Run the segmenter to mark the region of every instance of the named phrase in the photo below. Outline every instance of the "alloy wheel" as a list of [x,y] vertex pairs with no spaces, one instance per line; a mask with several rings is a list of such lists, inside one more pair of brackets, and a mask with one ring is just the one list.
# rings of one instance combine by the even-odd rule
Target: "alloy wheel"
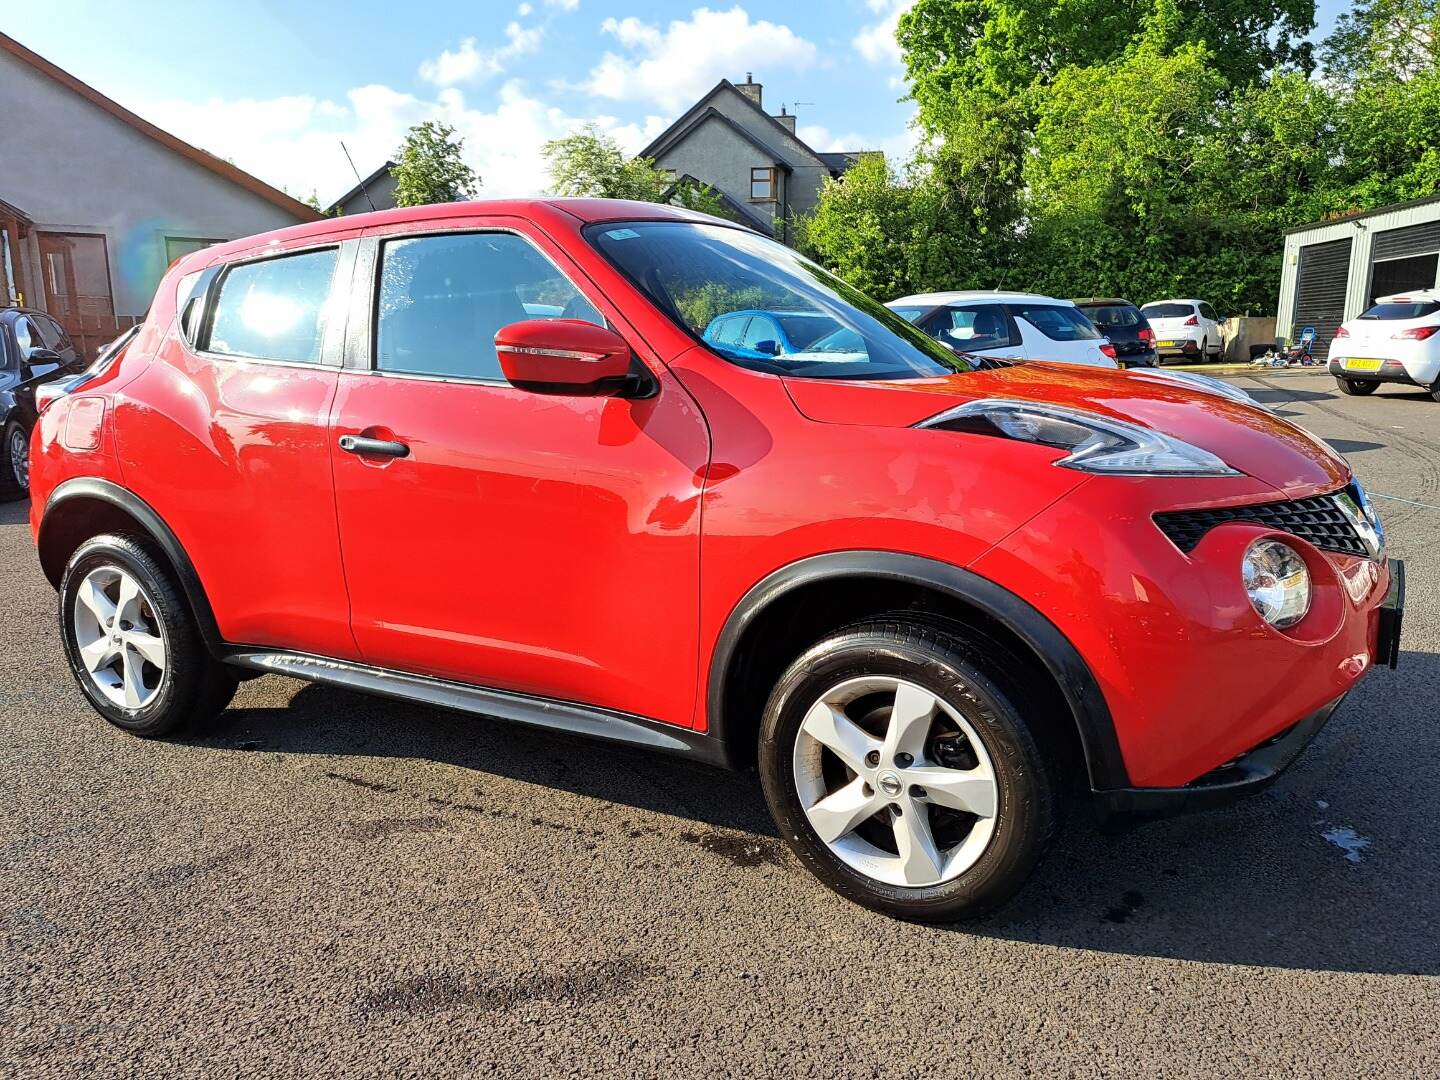
[[806,816],[817,836],[841,862],[869,878],[895,886],[921,887],[938,885],[956,878],[980,859],[994,834],[999,806],[999,788],[991,759],[971,723],[940,697],[913,682],[891,676],[867,676],[839,682],[810,707],[797,732],[793,762],[794,783]]
[[8,453],[15,482],[24,491],[28,491],[30,470],[29,463],[29,447],[27,438],[22,430],[16,428],[10,431]]
[[151,599],[135,576],[118,566],[106,565],[91,571],[79,585],[72,609],[72,630],[82,666],[94,686],[110,701],[123,709],[136,710],[148,705],[160,692],[167,668],[167,649],[164,631]]

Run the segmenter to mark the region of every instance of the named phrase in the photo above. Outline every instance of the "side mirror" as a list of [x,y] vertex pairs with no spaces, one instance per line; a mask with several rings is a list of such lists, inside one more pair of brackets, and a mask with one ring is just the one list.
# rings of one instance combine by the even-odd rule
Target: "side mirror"
[[23,361],[23,366],[27,369],[48,365],[63,366],[63,358],[53,350],[42,347],[32,347]]
[[755,351],[772,356],[778,356],[781,351],[779,343],[776,340],[767,339],[756,342],[754,346]]
[[614,331],[585,321],[568,319],[529,319],[504,326],[495,335],[495,345],[500,366],[507,380],[518,388],[541,394],[583,396],[633,396],[642,381],[632,377],[632,353],[628,344]]

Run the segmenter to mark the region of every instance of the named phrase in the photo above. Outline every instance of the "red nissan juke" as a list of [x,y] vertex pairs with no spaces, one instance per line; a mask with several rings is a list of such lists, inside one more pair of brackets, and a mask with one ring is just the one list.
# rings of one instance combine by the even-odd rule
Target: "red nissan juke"
[[[102,717],[137,736],[158,736],[224,709],[241,679],[272,672],[740,767],[757,766],[777,825],[803,864],[845,897],[908,919],[948,921],[992,910],[1025,882],[1075,792],[1112,814],[1148,816],[1213,805],[1263,788],[1299,754],[1367,670],[1397,659],[1403,568],[1385,555],[1382,526],[1344,460],[1307,432],[1252,406],[1140,373],[1034,363],[1005,366],[952,351],[783,245],[732,224],[665,206],[596,200],[527,200],[438,205],[313,223],[194,252],[169,270],[143,326],[79,377],[45,389],[31,449],[32,528],[44,571],[57,588],[65,649],[79,686]],[[789,319],[799,328],[782,345],[767,328]]]

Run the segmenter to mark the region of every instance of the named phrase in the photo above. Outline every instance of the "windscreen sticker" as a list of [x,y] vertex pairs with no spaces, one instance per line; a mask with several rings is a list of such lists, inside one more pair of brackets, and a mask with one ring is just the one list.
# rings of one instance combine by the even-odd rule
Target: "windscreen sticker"
[[610,230],[604,233],[609,240],[624,240],[638,237],[639,233],[634,230],[626,228]]

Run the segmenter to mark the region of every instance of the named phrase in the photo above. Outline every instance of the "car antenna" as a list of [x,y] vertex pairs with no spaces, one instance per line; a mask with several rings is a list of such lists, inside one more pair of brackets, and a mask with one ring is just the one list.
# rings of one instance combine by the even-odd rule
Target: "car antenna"
[[364,181],[360,176],[351,156],[343,141],[339,140],[342,149],[355,175],[360,188],[366,199],[372,211],[376,211],[377,208],[370,197]]

